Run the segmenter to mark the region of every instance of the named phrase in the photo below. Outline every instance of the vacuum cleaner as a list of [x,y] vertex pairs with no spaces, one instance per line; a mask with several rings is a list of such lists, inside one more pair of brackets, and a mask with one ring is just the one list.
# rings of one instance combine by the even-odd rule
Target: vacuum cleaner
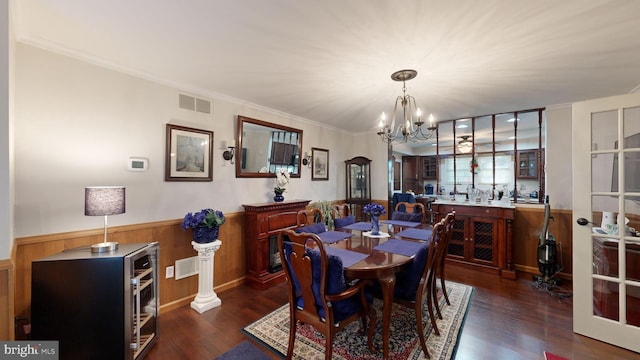
[[557,285],[558,280],[553,278],[560,269],[559,268],[557,256],[557,248],[556,241],[553,235],[549,233],[549,221],[554,219],[550,215],[550,211],[549,196],[545,196],[544,222],[543,229],[539,236],[537,254],[537,258],[540,275],[534,276],[534,281],[541,282],[548,284]]

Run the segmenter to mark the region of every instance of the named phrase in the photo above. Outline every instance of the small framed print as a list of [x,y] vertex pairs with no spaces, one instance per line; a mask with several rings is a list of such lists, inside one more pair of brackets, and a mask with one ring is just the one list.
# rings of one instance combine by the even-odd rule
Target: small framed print
[[312,180],[329,180],[329,150],[325,149],[316,148],[312,148]]
[[165,181],[212,181],[213,145],[213,132],[211,131],[197,129],[175,125],[167,124],[166,128]]

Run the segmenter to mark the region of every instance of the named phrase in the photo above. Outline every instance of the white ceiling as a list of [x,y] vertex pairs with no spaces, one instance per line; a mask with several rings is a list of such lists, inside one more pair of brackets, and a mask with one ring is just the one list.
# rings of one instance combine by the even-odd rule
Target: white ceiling
[[448,0],[181,0],[15,0],[14,24],[17,40],[159,81],[197,95],[240,100],[349,132],[369,132],[377,127],[380,112],[392,113],[394,98],[401,94],[402,84],[390,80],[391,72],[407,68],[418,70],[418,77],[407,83],[408,92],[415,97],[423,112],[432,113],[440,120],[535,108],[587,99],[633,92],[640,83],[640,1],[614,0]]

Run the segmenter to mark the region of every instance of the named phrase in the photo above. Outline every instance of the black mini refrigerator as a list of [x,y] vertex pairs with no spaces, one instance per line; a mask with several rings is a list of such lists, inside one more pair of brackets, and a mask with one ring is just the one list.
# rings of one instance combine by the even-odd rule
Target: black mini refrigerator
[[92,253],[90,247],[70,249],[32,262],[32,299],[31,306],[32,340],[59,340],[59,359],[138,359],[144,356],[158,336],[158,242],[142,244],[121,244],[112,252]]

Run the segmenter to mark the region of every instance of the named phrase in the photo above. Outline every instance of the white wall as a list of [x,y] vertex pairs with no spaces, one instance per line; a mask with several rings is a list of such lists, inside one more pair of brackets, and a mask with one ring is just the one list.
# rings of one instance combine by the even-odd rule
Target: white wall
[[[345,195],[344,160],[360,155],[373,159],[372,170],[375,179],[386,179],[386,146],[371,140],[368,134],[354,136],[275,112],[213,98],[213,116],[179,109],[177,100],[180,90],[19,43],[16,50],[15,237],[98,228],[102,227],[102,218],[84,217],[84,187],[99,185],[125,185],[127,190],[126,213],[108,218],[111,226],[181,218],[188,212],[210,207],[227,212],[243,211],[241,204],[271,202],[273,197],[274,179],[235,178],[235,166],[221,159],[227,143],[235,138],[237,114],[298,128],[303,130],[303,152],[315,147],[330,149],[329,181],[310,181],[310,169],[303,168],[301,179],[292,179],[285,195],[285,199],[308,199],[312,201],[343,199]],[[164,182],[165,124],[170,123],[214,131],[213,182]],[[132,156],[149,158],[149,170],[145,172],[127,171],[126,160]],[[386,198],[386,181],[382,186],[376,185],[373,192],[374,198]],[[191,94],[202,97],[207,94]]]
[[13,103],[14,85],[14,56],[15,42],[11,24],[12,20],[11,14],[12,2],[2,1],[0,5],[0,170],[0,217],[0,259],[9,259],[13,241],[13,190],[14,177],[13,172],[13,129],[14,107]]
[[550,199],[550,205],[552,209],[572,209],[572,117],[572,109],[571,104],[563,105],[550,106],[546,108],[546,136],[547,144],[545,154],[545,167],[547,193]]

